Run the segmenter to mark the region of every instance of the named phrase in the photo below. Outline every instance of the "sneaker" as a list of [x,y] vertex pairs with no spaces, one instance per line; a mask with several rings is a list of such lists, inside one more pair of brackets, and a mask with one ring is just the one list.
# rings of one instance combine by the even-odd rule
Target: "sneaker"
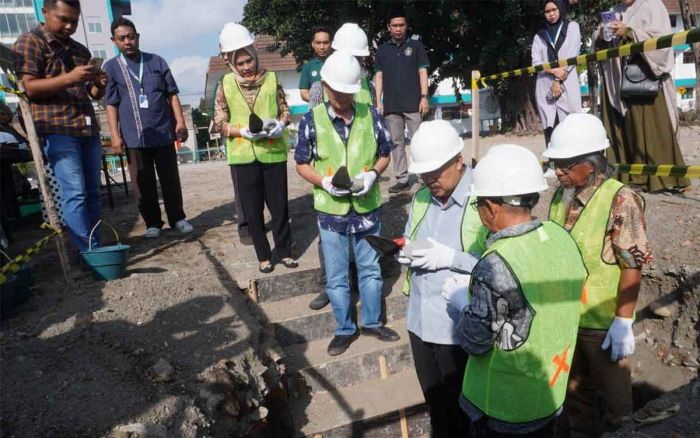
[[336,356],[341,354],[345,352],[350,345],[355,339],[356,335],[335,335],[331,341],[328,346],[327,351],[330,356]]
[[326,292],[320,292],[309,304],[309,308],[313,310],[319,310],[323,308],[329,304],[330,303],[329,298]]
[[156,227],[148,227],[146,231],[144,236],[147,238],[155,238],[160,237],[161,233],[161,229]]
[[399,193],[403,191],[407,190],[410,188],[410,184],[408,182],[404,182],[404,183],[399,182],[394,185],[390,187],[388,191],[391,193]]
[[549,168],[544,172],[544,177],[548,179],[555,178],[556,178],[556,174],[554,170],[555,169]]
[[184,234],[189,233],[193,231],[193,226],[185,220],[184,219],[176,222],[175,227],[180,233]]
[[362,328],[362,334],[371,336],[376,338],[382,341],[390,342],[394,342],[400,339],[400,336],[393,330],[387,327],[383,326],[382,327],[370,328]]

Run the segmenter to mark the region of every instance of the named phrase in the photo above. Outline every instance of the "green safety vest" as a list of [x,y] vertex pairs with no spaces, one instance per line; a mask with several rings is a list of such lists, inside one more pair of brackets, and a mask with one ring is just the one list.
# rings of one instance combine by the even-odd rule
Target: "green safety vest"
[[555,223],[547,221],[537,228],[523,235],[498,240],[485,251],[484,256],[496,252],[506,263],[519,285],[533,316],[529,332],[523,343],[511,350],[501,350],[497,344],[487,354],[469,357],[464,377],[462,392],[463,397],[490,417],[504,422],[515,423],[530,422],[550,416],[561,407],[565,399],[569,369],[575,348],[581,306],[580,299],[586,275],[585,267],[576,244],[564,229]]
[[[570,232],[580,249],[589,275],[582,300],[582,314],[579,327],[593,329],[607,329],[614,319],[617,306],[618,287],[622,269],[616,264],[608,264],[602,258],[605,236],[610,214],[614,199],[623,184],[615,179],[607,179],[595,192],[584,208]],[[549,219],[563,226],[566,222],[568,206],[561,202],[564,189],[560,187],[554,196],[550,209]]]
[[[359,92],[355,94],[354,99],[355,103],[363,103],[371,106],[373,103],[368,80],[366,77],[361,77],[361,88]],[[328,103],[328,97],[326,92],[324,88],[323,95],[323,101]]]
[[[228,164],[245,164],[257,161],[264,163],[276,163],[285,162],[287,158],[287,151],[286,132],[278,139],[270,139],[266,138],[253,142],[243,137],[227,138],[226,142],[227,150]],[[249,118],[251,111],[242,93],[233,73],[227,73],[222,80],[223,90],[227,103],[230,115],[229,124],[237,128],[247,127],[249,123]],[[254,103],[254,112],[262,119],[276,119],[278,114],[277,97],[277,80],[274,72],[266,72],[264,81],[259,90]]]
[[[486,239],[488,235],[488,231],[482,224],[477,211],[476,206],[471,203],[477,198],[470,195],[464,208],[462,217],[461,236],[462,252],[468,252],[480,256],[486,248]],[[413,200],[411,207],[412,218],[408,234],[410,240],[413,241],[430,205],[432,195],[428,187],[424,185],[416,194]],[[410,291],[410,280],[412,275],[412,271],[409,266],[404,282],[402,290],[405,295],[409,295]]]
[[[322,176],[333,176],[339,167],[345,165],[351,178],[374,167],[377,160],[377,146],[371,113],[368,105],[356,103],[354,118],[346,146],[333,126],[325,104],[318,105],[312,109],[312,113],[316,134],[316,143],[318,159],[314,163],[315,170]],[[351,207],[358,213],[362,214],[370,212],[380,207],[381,203],[381,195],[378,180],[366,195],[358,197],[350,195],[338,197],[332,196],[322,188],[315,186],[313,190],[314,200],[314,209],[324,213],[343,216],[349,213]]]

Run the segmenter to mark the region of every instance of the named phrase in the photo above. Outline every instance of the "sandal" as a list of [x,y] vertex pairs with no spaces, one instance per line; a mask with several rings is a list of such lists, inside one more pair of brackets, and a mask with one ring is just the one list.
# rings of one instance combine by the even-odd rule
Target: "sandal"
[[283,258],[280,262],[287,268],[292,269],[297,268],[299,265],[297,261],[290,257],[286,257],[288,258]]
[[274,270],[274,266],[271,262],[267,262],[267,264],[260,263],[259,268],[259,270],[260,272],[265,274],[270,273]]

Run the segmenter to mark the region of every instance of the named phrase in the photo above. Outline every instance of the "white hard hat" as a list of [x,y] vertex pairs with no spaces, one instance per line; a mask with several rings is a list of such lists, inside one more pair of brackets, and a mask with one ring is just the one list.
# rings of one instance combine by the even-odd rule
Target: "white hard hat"
[[333,38],[332,46],[331,47],[337,51],[343,51],[355,56],[369,56],[368,40],[364,31],[355,23],[345,23],[338,29]]
[[343,93],[353,94],[360,91],[361,73],[361,68],[359,63],[353,56],[346,52],[335,52],[327,58],[322,67],[320,72],[322,80],[331,88],[336,91]]
[[442,120],[434,120],[421,123],[418,129],[413,136],[410,143],[411,161],[407,171],[416,174],[420,174],[430,172],[439,168],[462,151],[463,146],[463,142],[455,128],[448,121]]
[[493,146],[474,168],[472,179],[473,185],[472,194],[481,197],[502,197],[523,195],[540,192],[547,190],[548,186],[538,159],[532,152],[522,146],[510,144],[501,144]]
[[230,22],[225,24],[220,34],[219,39],[220,52],[225,53],[232,52],[250,45],[254,44],[254,38],[247,28],[239,24]]
[[549,148],[544,151],[543,156],[550,159],[567,159],[604,150],[610,146],[605,128],[601,120],[593,115],[584,113],[574,113],[567,116],[554,130],[551,137]]

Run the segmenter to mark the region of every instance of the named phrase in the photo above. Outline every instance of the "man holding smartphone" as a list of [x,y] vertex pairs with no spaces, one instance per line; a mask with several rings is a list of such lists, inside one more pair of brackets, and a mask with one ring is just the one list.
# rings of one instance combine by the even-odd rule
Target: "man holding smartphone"
[[107,80],[106,75],[90,63],[91,54],[85,46],[70,38],[77,28],[80,14],[80,4],[78,0],[45,0],[42,10],[45,23],[19,37],[13,47],[16,74],[22,80],[31,105],[36,132],[45,140],[45,153],[59,183],[63,217],[73,242],[79,251],[87,250],[90,231],[100,218],[100,173],[101,151],[98,122],[90,99],[100,99],[103,95]]
[[163,224],[157,190],[156,171],[160,182],[166,212],[170,227],[182,233],[189,233],[194,229],[185,219],[176,152],[174,144],[176,140],[183,142],[187,140],[188,133],[178,95],[179,91],[166,61],[157,55],[139,51],[139,36],[133,23],[125,18],[119,18],[111,24],[112,39],[121,54],[108,61],[104,66],[109,76],[105,98],[113,150],[120,155],[126,147],[131,179],[136,183],[134,191],[140,212],[146,224],[145,238],[159,238]]

